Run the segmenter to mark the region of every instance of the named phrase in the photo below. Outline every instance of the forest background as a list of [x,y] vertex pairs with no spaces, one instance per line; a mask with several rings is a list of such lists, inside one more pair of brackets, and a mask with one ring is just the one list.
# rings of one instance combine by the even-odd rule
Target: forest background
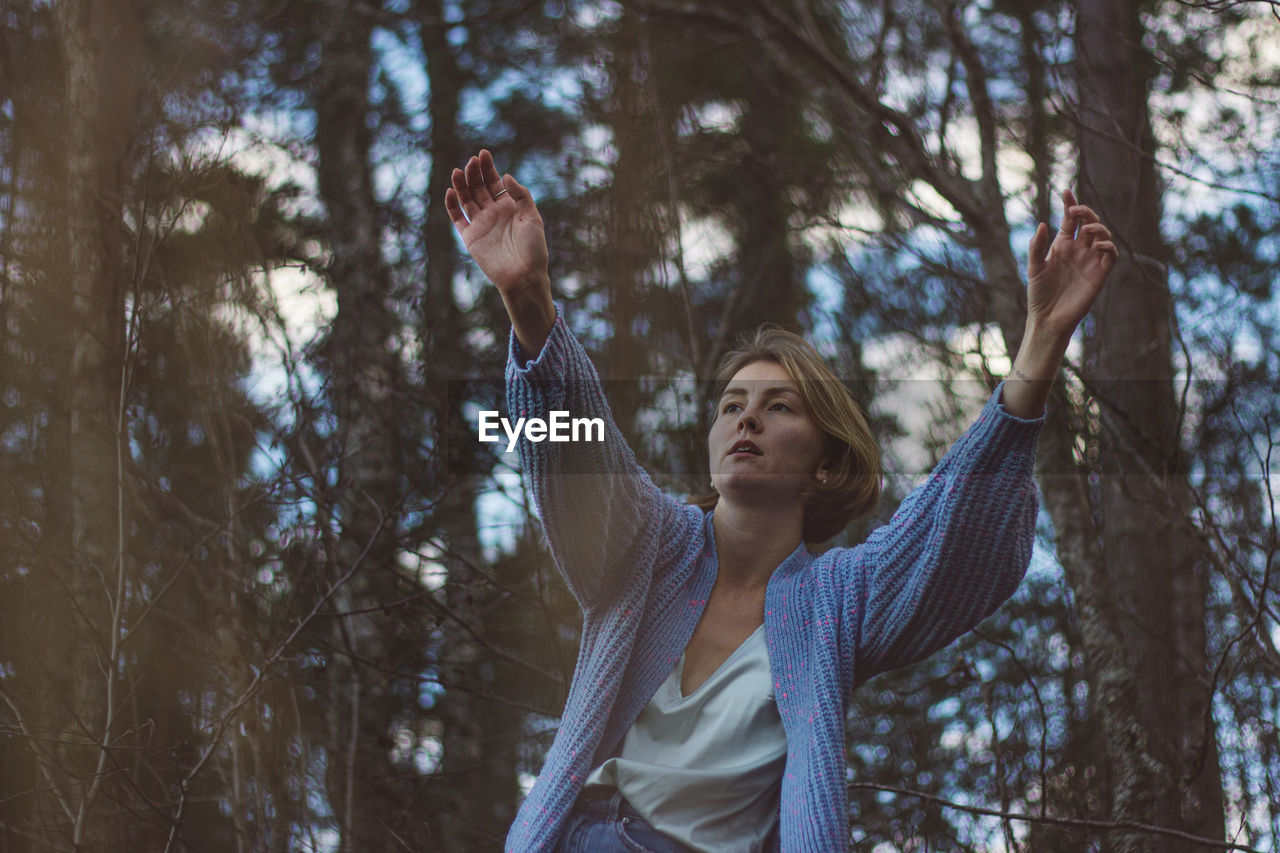
[[856,693],[846,727],[854,851],[1193,851],[1280,848],[1280,595],[1276,594],[1280,175],[1280,10],[1274,0],[560,0],[186,0],[0,0],[0,851],[452,851],[496,849],[553,736],[577,650],[578,616],[545,551],[514,457],[476,441],[474,412],[500,408],[508,324],[497,296],[460,252],[442,202],[450,170],[482,146],[533,190],[548,225],[553,282],[569,323],[599,364],[618,423],[659,483],[685,495],[704,484],[708,375],[734,334],[770,319],[804,331],[872,413],[890,471],[878,516],[853,525],[836,544],[856,544],[932,466],[1006,368],[1023,330],[1025,246],[1036,221],[1058,222],[1057,192],[1071,185],[1114,231],[1122,257],[1056,385],[1038,455],[1042,510],[1033,567],[1014,599],[972,634],[920,665],[876,678]]

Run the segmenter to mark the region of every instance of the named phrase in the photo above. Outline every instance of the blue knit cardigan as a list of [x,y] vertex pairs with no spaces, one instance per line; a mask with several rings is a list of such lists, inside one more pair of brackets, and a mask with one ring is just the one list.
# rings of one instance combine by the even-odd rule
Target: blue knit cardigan
[[[1030,560],[1037,507],[1033,470],[1035,446],[1044,418],[1022,420],[1003,410],[998,386],[978,418],[890,520],[856,548],[834,548],[817,556],[801,544],[774,572],[766,588],[764,620],[776,701],[789,746],[780,792],[780,849],[821,853],[848,849],[849,833],[844,724],[852,689],[878,673],[918,661],[945,646],[989,615],[1016,590]],[[554,409],[606,422],[604,442],[520,442],[521,463],[554,558],[584,615],[580,651],[561,724],[536,783],[519,810],[506,842],[507,851],[551,851],[590,770],[609,756],[680,657],[702,614],[718,572],[711,514],[663,494],[640,467],[613,421],[595,369],[559,315],[540,355],[527,363],[512,333],[506,374],[508,417],[544,417]]]

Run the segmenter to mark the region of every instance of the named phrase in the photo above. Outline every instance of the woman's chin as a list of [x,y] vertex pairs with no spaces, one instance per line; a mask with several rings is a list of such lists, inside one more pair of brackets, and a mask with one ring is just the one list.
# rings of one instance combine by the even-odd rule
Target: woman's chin
[[749,472],[736,472],[730,475],[723,475],[718,479],[717,486],[721,500],[745,507],[765,506],[784,507],[803,503],[802,483],[792,476]]

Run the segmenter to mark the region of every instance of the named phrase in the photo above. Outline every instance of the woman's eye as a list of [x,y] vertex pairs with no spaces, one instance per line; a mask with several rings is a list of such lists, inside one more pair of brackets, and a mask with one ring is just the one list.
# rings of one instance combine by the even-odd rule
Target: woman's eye
[[773,405],[772,408],[780,408],[787,411],[791,411],[790,407],[784,403],[778,402]]
[[723,410],[725,413],[729,413],[735,409],[739,408],[739,405],[735,403],[729,403],[724,406]]

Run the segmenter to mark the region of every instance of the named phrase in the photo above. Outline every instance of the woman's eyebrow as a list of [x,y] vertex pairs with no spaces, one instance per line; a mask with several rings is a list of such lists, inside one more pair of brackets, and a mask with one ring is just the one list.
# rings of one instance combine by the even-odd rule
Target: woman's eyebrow
[[[764,396],[770,396],[778,394],[789,394],[796,397],[800,396],[798,391],[794,388],[789,386],[772,386],[763,391]],[[721,395],[721,399],[731,396],[748,396],[749,391],[739,386],[734,386],[725,389]]]

